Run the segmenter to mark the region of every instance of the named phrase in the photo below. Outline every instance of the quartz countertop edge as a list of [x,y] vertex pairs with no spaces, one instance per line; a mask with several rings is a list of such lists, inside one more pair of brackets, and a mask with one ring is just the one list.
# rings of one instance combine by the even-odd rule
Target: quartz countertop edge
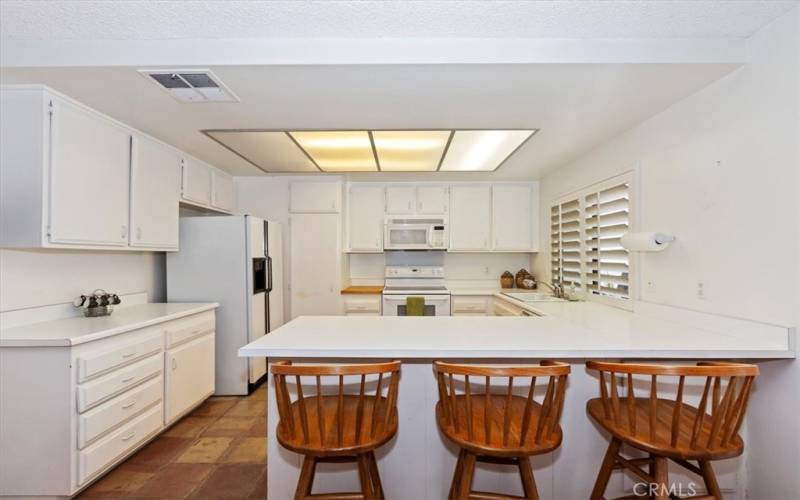
[[95,318],[75,317],[27,324],[0,330],[0,347],[66,347],[78,345],[116,335],[215,309],[220,305],[216,303],[149,303],[118,308],[109,316]]
[[[783,359],[796,357],[793,329],[774,331],[764,337],[743,332],[722,333],[588,304],[549,304],[540,306],[550,314],[540,317],[469,317],[447,316],[431,318],[381,317],[302,316],[238,350],[240,356],[290,357],[301,358],[398,358],[413,359],[458,358],[506,359],[521,358],[602,358],[723,359]],[[563,306],[571,307],[571,313],[563,314]]]

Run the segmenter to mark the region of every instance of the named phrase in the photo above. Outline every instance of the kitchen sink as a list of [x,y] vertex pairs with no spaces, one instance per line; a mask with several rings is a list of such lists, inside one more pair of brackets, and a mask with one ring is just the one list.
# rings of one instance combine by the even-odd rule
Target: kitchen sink
[[511,298],[525,303],[544,302],[560,302],[564,300],[556,297],[549,293],[533,292],[501,292],[505,295]]

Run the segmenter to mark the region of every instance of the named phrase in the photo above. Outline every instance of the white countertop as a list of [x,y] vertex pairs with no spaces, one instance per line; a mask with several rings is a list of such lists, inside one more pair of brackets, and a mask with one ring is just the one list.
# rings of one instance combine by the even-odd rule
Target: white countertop
[[769,335],[753,335],[749,332],[737,331],[722,333],[587,302],[538,303],[534,308],[548,315],[543,317],[444,316],[438,317],[377,317],[309,316],[297,318],[264,337],[239,349],[240,356],[294,357],[441,358],[681,358],[688,359],[741,358],[795,358],[794,332],[789,329],[776,329]]
[[149,303],[118,308],[109,316],[94,318],[77,317],[29,324],[0,330],[0,347],[20,347],[71,346],[93,341],[171,320],[218,308],[218,303]]

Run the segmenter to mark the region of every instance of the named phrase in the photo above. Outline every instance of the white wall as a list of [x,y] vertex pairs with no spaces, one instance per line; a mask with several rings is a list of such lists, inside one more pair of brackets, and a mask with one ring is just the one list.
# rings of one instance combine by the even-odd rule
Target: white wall
[[[662,253],[641,255],[638,264],[639,300],[711,313],[800,327],[800,67],[800,12],[796,9],[755,34],[748,42],[748,64],[573,162],[545,176],[540,183],[543,218],[549,213],[549,201],[577,189],[635,168],[638,174],[638,228],[674,233],[679,240]],[[800,477],[796,469],[800,459],[800,361],[763,363],[763,377],[757,382],[748,419],[748,497],[761,500],[796,498],[800,489]],[[534,258],[534,271],[549,276],[548,255],[543,253]],[[549,240],[547,219],[542,226],[543,249]],[[703,282],[704,299],[697,298],[697,282]]]
[[72,302],[79,295],[101,288],[120,294],[147,292],[149,302],[165,301],[165,261],[163,253],[143,252],[116,252],[45,250],[8,250],[2,249],[0,256],[0,312],[5,313],[22,309]]

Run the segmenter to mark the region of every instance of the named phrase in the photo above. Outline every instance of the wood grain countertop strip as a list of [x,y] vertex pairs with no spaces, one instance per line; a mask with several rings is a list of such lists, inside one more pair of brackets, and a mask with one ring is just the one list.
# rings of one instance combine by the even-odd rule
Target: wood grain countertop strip
[[383,285],[379,285],[375,286],[351,286],[347,288],[341,290],[341,294],[381,294],[383,290]]

